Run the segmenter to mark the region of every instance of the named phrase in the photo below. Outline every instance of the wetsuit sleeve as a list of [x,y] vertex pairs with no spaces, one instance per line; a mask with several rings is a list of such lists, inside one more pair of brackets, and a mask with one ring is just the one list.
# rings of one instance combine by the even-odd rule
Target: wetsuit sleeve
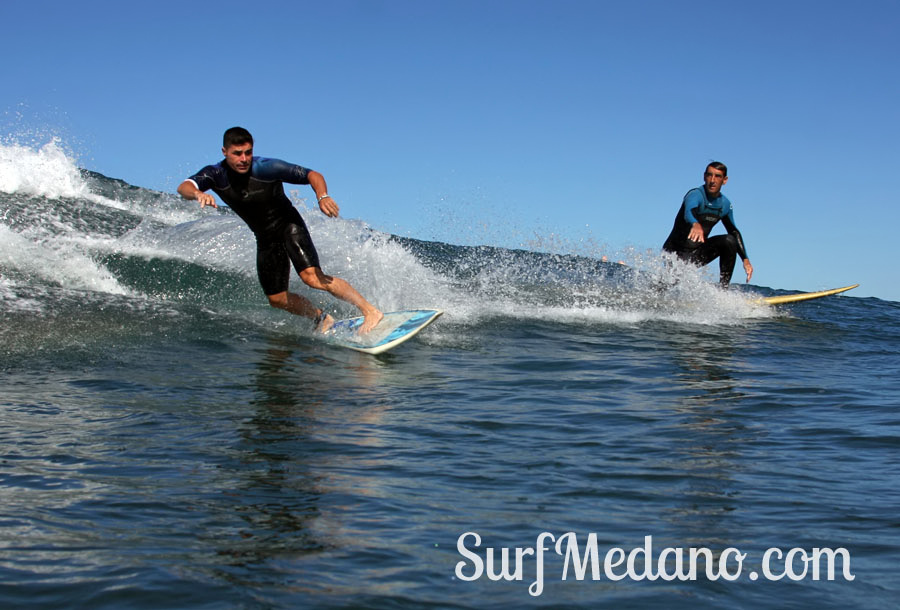
[[268,181],[279,181],[294,184],[309,184],[308,174],[310,170],[304,167],[286,162],[278,159],[260,158],[254,159],[253,176],[261,180]]
[[198,189],[204,192],[218,185],[224,178],[221,166],[215,165],[210,165],[205,167],[186,180],[193,182]]
[[684,204],[684,221],[690,224],[698,222],[692,211],[701,206],[704,201],[702,196],[698,189],[693,189],[685,195],[683,202]]
[[737,252],[742,260],[746,260],[747,256],[746,249],[740,232],[734,224],[733,214],[733,210],[730,209],[727,215],[722,218],[723,225],[727,232],[735,238],[737,242]]

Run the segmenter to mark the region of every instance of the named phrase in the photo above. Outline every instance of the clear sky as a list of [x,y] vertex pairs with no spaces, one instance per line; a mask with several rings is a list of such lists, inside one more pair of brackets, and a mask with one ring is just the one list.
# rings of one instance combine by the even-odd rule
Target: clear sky
[[728,194],[756,270],[752,283],[784,289],[813,290],[861,282],[852,294],[900,301],[897,243],[900,220],[896,182],[900,156],[900,1],[789,0],[744,2],[557,0],[387,0],[150,2],[3,0],[0,4],[5,59],[0,64],[0,137],[41,145],[55,134],[83,167],[148,188],[173,191],[185,176],[220,157],[222,131],[235,124],[254,133],[256,154],[282,158],[323,172],[344,215],[396,234],[468,245],[483,243],[595,255],[660,249],[686,190],[701,184],[706,162],[719,159],[729,166]]

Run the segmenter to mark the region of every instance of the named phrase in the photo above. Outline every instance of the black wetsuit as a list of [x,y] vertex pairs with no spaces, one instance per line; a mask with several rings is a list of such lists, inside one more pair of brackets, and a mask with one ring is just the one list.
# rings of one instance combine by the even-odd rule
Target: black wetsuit
[[[720,281],[724,286],[730,283],[737,255],[744,261],[747,255],[741,234],[734,223],[732,204],[723,194],[711,201],[707,198],[706,189],[702,186],[691,190],[685,195],[682,205],[675,219],[673,229],[662,247],[664,251],[674,253],[681,259],[700,266],[708,264],[719,257],[720,262]],[[687,239],[694,222],[699,222],[703,230],[705,242],[693,241]],[[709,233],[720,219],[728,234],[709,237]]]
[[218,164],[207,166],[189,178],[202,192],[211,189],[252,229],[257,241],[257,269],[259,280],[266,295],[281,293],[288,289],[291,262],[298,273],[309,267],[320,267],[318,256],[303,219],[284,192],[283,182],[295,184],[309,184],[308,169],[276,159],[253,157],[250,171],[246,174],[240,174],[232,170],[224,160]]

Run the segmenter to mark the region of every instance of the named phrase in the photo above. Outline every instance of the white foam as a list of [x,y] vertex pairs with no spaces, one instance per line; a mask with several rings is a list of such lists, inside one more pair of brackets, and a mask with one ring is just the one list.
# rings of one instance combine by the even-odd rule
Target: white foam
[[[744,294],[722,291],[702,272],[653,252],[626,251],[613,259],[624,258],[639,279],[620,285],[592,266],[603,254],[591,243],[563,249],[584,260],[560,262],[547,259],[549,270],[535,268],[535,258],[513,251],[492,251],[490,263],[483,266],[478,249],[470,252],[472,267],[480,270],[462,279],[430,269],[397,241],[356,219],[326,218],[317,208],[309,209],[295,195],[295,202],[309,227],[325,272],[350,281],[362,295],[385,311],[415,308],[439,308],[445,310],[444,324],[470,324],[497,317],[527,320],[558,320],[568,323],[635,324],[654,319],[705,324],[726,324],[769,314],[765,309],[752,306]],[[243,222],[233,214],[219,212],[143,191],[109,190],[129,200],[115,200],[93,194],[74,163],[55,141],[35,150],[14,145],[0,146],[0,192],[62,200],[58,206],[101,205],[134,213],[145,220],[120,238],[87,233],[64,220],[78,215],[64,214],[54,201],[41,216],[41,224],[13,229],[0,224],[0,266],[35,275],[68,288],[123,294],[128,292],[91,256],[99,252],[141,257],[178,259],[213,268],[235,271],[256,278],[255,239]],[[353,308],[305,287],[292,272],[292,287],[339,315],[354,314]]]
[[33,242],[0,223],[0,266],[18,271],[26,275],[39,277],[67,288],[99,291],[114,294],[127,294],[127,292],[106,269],[97,263],[88,255],[75,248],[52,249],[45,244]]
[[138,214],[169,225],[185,222],[197,217],[195,206],[187,204],[173,194],[163,207],[145,204],[140,198],[122,200],[105,197],[93,192],[78,168],[75,160],[66,154],[58,140],[53,140],[36,149],[16,144],[0,145],[0,192],[52,199],[79,199],[111,208]]
[[0,146],[0,191],[52,198],[77,197],[90,197],[90,192],[74,162],[68,158],[57,141],[52,141],[37,150],[17,145]]
[[[706,325],[740,325],[745,319],[772,316],[772,309],[755,305],[744,291],[722,289],[708,277],[708,272],[678,261],[672,261],[656,253],[630,253],[629,266],[634,274],[623,280],[606,277],[592,268],[587,259],[572,263],[577,266],[557,273],[532,268],[532,259],[510,252],[491,260],[490,264],[463,285],[438,279],[432,294],[438,307],[446,310],[446,323],[475,324],[495,318],[510,318],[518,320],[559,322],[567,324],[608,324],[631,325],[652,321],[662,321]],[[410,290],[421,289],[411,284]]]
[[369,300],[385,311],[422,308],[440,308],[440,303],[449,297],[444,290],[446,283],[435,273],[423,265],[416,257],[388,235],[373,230],[362,221],[350,219],[330,219],[318,212],[303,210],[302,214],[306,220],[321,260],[321,264],[325,273],[338,276],[350,282]]

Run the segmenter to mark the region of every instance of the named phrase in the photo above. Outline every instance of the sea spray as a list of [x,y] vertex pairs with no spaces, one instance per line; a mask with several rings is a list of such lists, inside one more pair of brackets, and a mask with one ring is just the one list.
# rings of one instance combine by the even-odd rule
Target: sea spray
[[[469,327],[483,323],[536,321],[564,324],[635,324],[656,320],[708,324],[732,324],[773,313],[751,305],[741,290],[722,291],[701,271],[653,252],[623,251],[612,261],[603,259],[596,244],[550,244],[559,251],[539,251],[488,246],[464,246],[395,236],[375,230],[356,218],[327,218],[292,190],[293,199],[308,224],[325,272],[343,277],[382,309],[439,308],[446,312],[439,327]],[[65,289],[193,303],[233,312],[266,311],[262,319],[280,314],[268,312],[256,281],[254,236],[225,205],[218,210],[204,209],[175,195],[143,189],[78,168],[53,141],[36,151],[16,146],[0,147],[5,194],[0,195],[0,227],[5,233],[2,264],[6,276],[22,280],[31,277]],[[308,288],[292,273],[292,288],[339,317],[357,314],[351,306]]]

